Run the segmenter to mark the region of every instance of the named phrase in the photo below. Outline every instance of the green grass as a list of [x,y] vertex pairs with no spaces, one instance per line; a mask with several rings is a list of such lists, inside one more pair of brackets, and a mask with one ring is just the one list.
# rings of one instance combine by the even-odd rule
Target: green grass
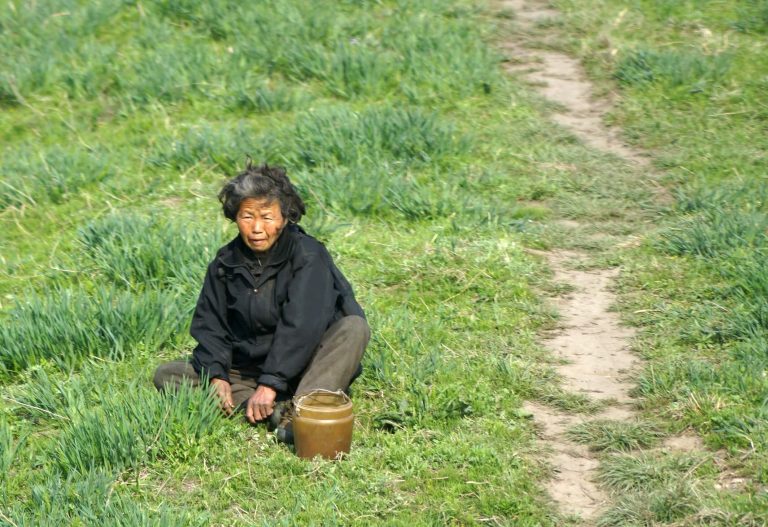
[[[177,5],[156,1],[131,6],[115,0],[103,0],[82,8],[75,2],[46,2],[30,13],[12,3],[0,18],[1,25],[8,28],[0,41],[9,52],[3,63],[6,74],[0,86],[0,99],[7,105],[24,105],[35,95],[61,95],[78,101],[106,97],[125,107],[208,99],[233,109],[292,109],[291,96],[276,96],[283,104],[258,103],[265,83],[315,84],[317,92],[345,99],[385,96],[394,92],[404,93],[411,99],[461,97],[490,90],[499,77],[493,69],[493,53],[476,38],[470,19],[476,9],[439,2],[430,5],[431,12],[443,18],[435,21],[417,15],[421,6],[387,5],[374,9],[328,2],[315,3],[310,7],[269,1],[253,11],[235,2],[222,1],[209,5],[192,2]],[[293,88],[282,87],[275,93],[287,93]],[[120,27],[120,32],[104,29],[114,26]],[[382,24],[381,13],[390,18]]]
[[149,350],[168,345],[178,340],[179,334],[187,327],[193,302],[188,295],[184,296],[169,290],[149,290],[137,294],[106,287],[89,293],[81,289],[49,289],[46,296],[30,295],[24,303],[19,303],[5,314],[5,323],[0,331],[0,372],[3,376],[18,375],[31,366],[47,361],[63,369],[74,369],[87,357],[103,357],[111,359],[122,359],[139,349]]
[[714,471],[710,457],[702,452],[684,453],[677,453],[648,452],[637,455],[625,454],[615,454],[605,459],[601,465],[599,477],[600,481],[613,490],[620,492],[643,490],[652,490],[663,484],[673,483],[680,478],[680,474],[686,474],[690,476],[707,474],[712,475]]
[[698,493],[700,491],[687,483],[673,483],[667,486],[656,486],[652,492],[645,494],[630,494],[621,496],[611,508],[601,516],[597,524],[601,527],[633,525],[651,525],[678,522],[687,518],[691,518],[700,510],[701,504]]
[[109,178],[112,171],[108,154],[104,152],[88,151],[82,148],[71,149],[58,146],[46,149],[36,148],[32,145],[24,145],[5,149],[3,157],[8,161],[2,165],[4,178],[0,190],[0,207],[21,206],[44,206],[51,202],[55,204],[63,202],[84,187]]
[[83,411],[81,407],[68,409],[69,418],[53,449],[52,456],[59,471],[64,474],[75,473],[87,474],[96,470],[111,472],[137,468],[148,461],[160,457],[172,463],[178,455],[181,460],[195,459],[200,452],[199,440],[221,425],[222,417],[215,400],[207,395],[206,391],[184,386],[171,396],[165,396],[148,387],[128,385],[124,392],[103,397],[99,406],[91,411]]
[[126,214],[113,214],[88,223],[78,233],[78,239],[86,256],[92,272],[97,272],[110,282],[131,289],[146,289],[154,286],[165,287],[178,286],[187,289],[197,287],[202,279],[201,272],[213,258],[217,249],[227,241],[225,231],[217,229],[203,230],[189,227],[196,221],[191,215],[173,220]]
[[141,527],[145,526],[160,527],[206,525],[205,519],[201,517],[196,519],[190,518],[188,514],[163,508],[156,510],[148,510],[138,502],[115,491],[115,485],[110,474],[95,472],[84,477],[66,477],[57,476],[32,488],[32,506],[25,508],[15,504],[0,520],[5,525],[30,526],[53,526],[70,523],[75,520],[90,524],[103,524]]
[[625,422],[610,420],[592,420],[576,425],[567,431],[567,436],[576,442],[589,445],[592,450],[601,451],[623,451],[651,447],[657,443],[661,434],[658,430],[646,423]]
[[4,416],[0,420],[0,494],[5,502],[7,498],[7,488],[9,475],[13,467],[19,450],[23,445],[25,437],[18,438],[14,437],[14,432],[11,426]]

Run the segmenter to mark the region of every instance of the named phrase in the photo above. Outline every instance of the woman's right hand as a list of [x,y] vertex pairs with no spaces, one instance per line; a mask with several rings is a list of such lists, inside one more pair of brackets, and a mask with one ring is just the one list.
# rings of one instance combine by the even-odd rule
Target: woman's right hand
[[232,414],[235,408],[233,401],[231,387],[230,383],[228,381],[221,379],[215,378],[211,380],[211,384],[215,387],[216,395],[218,396],[221,409],[228,415]]

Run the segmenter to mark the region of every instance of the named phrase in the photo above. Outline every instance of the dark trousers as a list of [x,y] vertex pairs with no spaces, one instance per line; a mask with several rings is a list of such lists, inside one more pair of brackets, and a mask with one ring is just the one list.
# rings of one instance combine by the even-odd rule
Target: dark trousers
[[[349,316],[341,319],[327,329],[299,381],[294,395],[306,394],[316,389],[322,389],[334,391],[347,389],[357,373],[366,346],[370,338],[370,330],[366,320],[358,316]],[[188,360],[180,360],[162,364],[157,369],[154,376],[154,383],[158,390],[174,389],[184,382],[198,385],[201,379]],[[236,406],[240,406],[247,401],[257,388],[260,372],[249,372],[231,369],[229,373],[233,401]]]

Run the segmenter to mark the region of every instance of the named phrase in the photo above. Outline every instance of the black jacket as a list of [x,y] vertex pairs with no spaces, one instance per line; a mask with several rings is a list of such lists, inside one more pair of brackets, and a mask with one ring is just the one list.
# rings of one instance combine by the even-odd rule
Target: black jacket
[[355,299],[351,286],[336,267],[324,246],[295,225],[288,225],[271,250],[269,260],[260,276],[255,279],[246,264],[247,247],[239,236],[220,249],[208,268],[189,331],[198,343],[193,352],[192,364],[198,373],[209,378],[229,380],[228,373],[231,368],[257,375],[259,383],[272,387],[279,391],[288,391],[304,370],[327,328],[343,316],[354,315],[364,316],[362,309]]

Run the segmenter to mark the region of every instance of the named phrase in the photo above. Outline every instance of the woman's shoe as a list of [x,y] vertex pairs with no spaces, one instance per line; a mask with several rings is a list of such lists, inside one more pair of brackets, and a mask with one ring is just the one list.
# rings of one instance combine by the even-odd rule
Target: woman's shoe
[[276,438],[280,442],[291,445],[294,443],[293,426],[292,422],[294,410],[293,400],[290,399],[282,401],[276,402],[272,414],[268,417],[268,431],[275,431]]

